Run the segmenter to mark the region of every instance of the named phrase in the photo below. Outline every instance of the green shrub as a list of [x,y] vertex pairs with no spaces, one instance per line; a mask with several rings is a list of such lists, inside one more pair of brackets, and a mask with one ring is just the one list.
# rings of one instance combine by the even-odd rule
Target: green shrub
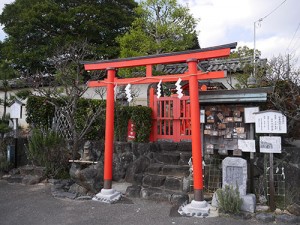
[[139,142],[144,143],[149,141],[150,133],[151,133],[152,119],[152,112],[151,108],[144,106],[117,106],[115,112],[115,134],[116,140],[123,141],[125,141],[127,137],[127,128],[129,119],[133,120],[132,121],[135,126],[134,130],[136,134],[135,142]]
[[58,174],[63,174],[68,168],[68,161],[69,155],[68,151],[65,146],[65,140],[56,133],[48,130],[44,132],[38,129],[34,129],[29,141],[27,153],[28,160],[32,162],[33,165],[45,167],[47,176],[56,178]]
[[242,204],[242,200],[240,197],[238,186],[237,185],[235,189],[233,186],[230,186],[226,185],[224,189],[219,189],[216,191],[218,199],[219,205],[219,209],[221,212],[228,213],[236,214],[240,212],[240,209]]
[[51,128],[54,115],[55,111],[55,107],[48,102],[46,97],[36,96],[29,96],[27,100],[26,107],[26,122],[34,126],[35,127],[37,127],[45,129]]
[[[73,119],[75,120],[76,130],[80,131],[86,129],[86,118],[93,115],[99,107],[103,108],[103,113],[98,117],[94,121],[84,137],[84,139],[93,140],[98,140],[104,138],[105,110],[105,101],[101,100],[80,98],[77,103],[76,112]],[[63,102],[62,99],[47,99],[46,97],[36,96],[29,96],[27,101],[26,108],[26,116],[27,114],[26,122],[32,125],[36,128],[45,129],[51,128],[53,120],[55,113],[55,106],[49,103],[49,100],[55,101],[57,105],[63,106]]]
[[6,157],[0,157],[0,171],[3,172],[7,172],[11,169],[13,165],[9,162],[7,161]]

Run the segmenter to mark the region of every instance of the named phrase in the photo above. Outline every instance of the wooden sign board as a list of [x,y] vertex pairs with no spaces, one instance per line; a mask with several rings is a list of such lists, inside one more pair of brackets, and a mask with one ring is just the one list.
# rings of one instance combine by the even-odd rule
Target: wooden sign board
[[205,123],[205,110],[200,110],[200,123]]
[[242,150],[242,152],[256,152],[255,144],[255,140],[245,140],[239,139],[238,142],[238,149]]
[[285,115],[278,111],[268,110],[266,111],[262,111],[257,113],[253,113],[255,114],[255,129],[256,133],[266,133],[270,134],[275,133],[287,133],[287,120]]
[[281,137],[279,136],[261,136],[260,139],[260,152],[263,153],[281,153]]
[[245,107],[244,110],[244,115],[245,123],[255,123],[255,114],[253,114],[259,112],[259,107]]
[[22,118],[22,107],[23,103],[21,102],[16,100],[10,107],[10,118],[14,119],[18,119]]

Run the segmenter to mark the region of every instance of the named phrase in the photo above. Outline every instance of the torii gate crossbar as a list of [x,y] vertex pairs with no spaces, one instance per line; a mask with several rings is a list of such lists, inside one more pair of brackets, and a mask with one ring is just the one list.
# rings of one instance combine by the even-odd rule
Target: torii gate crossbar
[[[103,80],[87,82],[89,87],[98,87],[107,86],[106,123],[105,142],[104,165],[104,190],[108,190],[112,189],[112,173],[114,130],[114,85],[119,85],[134,84],[157,83],[161,80],[164,82],[170,82],[178,80],[178,78],[189,81],[190,91],[191,118],[192,138],[193,177],[194,179],[194,201],[203,201],[203,183],[202,160],[202,154],[200,133],[200,110],[198,84],[198,80],[220,78],[225,77],[224,71],[210,72],[206,72],[198,71],[197,65],[197,61],[230,56],[230,51],[236,47],[237,43],[233,43],[229,44],[195,50],[180,52],[123,59],[108,60],[88,62],[81,62],[84,64],[85,70],[107,70],[107,79]],[[153,76],[152,71],[152,66],[159,64],[171,64],[174,63],[188,63],[188,72],[184,74]],[[146,66],[146,77],[128,78],[120,79],[116,78],[116,69],[123,68],[137,67],[138,66]]]

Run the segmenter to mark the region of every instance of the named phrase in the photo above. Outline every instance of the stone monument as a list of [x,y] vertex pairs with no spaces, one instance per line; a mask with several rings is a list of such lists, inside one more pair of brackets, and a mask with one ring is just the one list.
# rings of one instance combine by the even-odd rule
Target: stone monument
[[[237,157],[227,157],[223,160],[222,165],[222,187],[224,190],[225,186],[233,186],[234,188],[238,187],[241,199],[242,199],[242,203],[241,210],[244,211],[253,213],[255,212],[256,202],[256,198],[254,194],[247,194],[246,189],[247,191],[247,161],[244,159]],[[216,194],[215,193],[213,198],[212,205],[213,206],[218,207],[218,202]]]

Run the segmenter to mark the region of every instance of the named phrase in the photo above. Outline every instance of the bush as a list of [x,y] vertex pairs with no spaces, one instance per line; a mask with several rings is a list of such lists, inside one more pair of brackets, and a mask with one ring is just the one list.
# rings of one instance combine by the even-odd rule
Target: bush
[[116,140],[123,141],[125,141],[127,137],[127,128],[129,119],[131,119],[135,127],[136,138],[135,138],[134,142],[139,142],[144,143],[149,141],[150,133],[151,133],[152,119],[152,112],[151,108],[144,106],[117,106],[115,112],[115,134]]
[[14,166],[9,162],[7,161],[6,157],[0,157],[0,172],[7,172]]
[[236,214],[240,212],[240,209],[242,204],[242,200],[240,197],[238,186],[234,189],[233,186],[229,186],[227,185],[226,184],[225,189],[219,189],[216,191],[218,199],[219,205],[219,209],[221,212],[228,213]]
[[28,160],[32,162],[33,165],[45,167],[47,176],[57,178],[57,175],[62,174],[68,169],[68,162],[69,156],[68,151],[65,146],[65,140],[56,133],[52,131],[46,131],[44,132],[35,128],[29,140],[29,144],[28,148],[27,153]]

